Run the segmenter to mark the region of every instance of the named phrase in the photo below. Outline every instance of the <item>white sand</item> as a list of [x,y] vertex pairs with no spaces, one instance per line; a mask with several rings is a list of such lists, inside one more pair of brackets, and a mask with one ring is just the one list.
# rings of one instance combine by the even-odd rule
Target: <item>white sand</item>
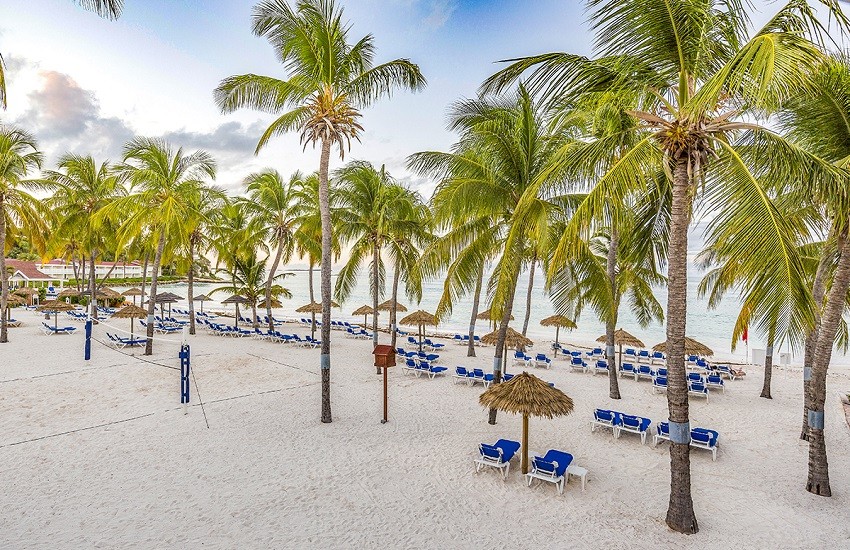
[[[692,424],[716,429],[722,434],[717,463],[706,450],[692,452],[693,493],[701,532],[691,538],[671,532],[664,523],[669,484],[668,447],[641,446],[638,436],[624,434],[617,442],[606,431],[589,433],[592,408],[606,407],[666,420],[666,398],[650,391],[650,382],[621,379],[621,402],[607,399],[607,378],[567,372],[562,363],[540,375],[568,393],[577,404],[572,416],[555,420],[531,419],[531,450],[541,452],[554,447],[571,453],[590,473],[586,493],[573,481],[560,497],[550,484],[527,488],[515,463],[506,482],[493,470],[474,475],[473,460],[478,442],[520,438],[520,418],[500,413],[498,425],[488,426],[485,412],[476,402],[482,388],[403,375],[398,367],[390,375],[390,424],[381,425],[380,379],[371,365],[371,342],[349,340],[334,332],[332,363],[333,424],[321,425],[317,351],[246,339],[221,338],[203,333],[191,338],[196,385],[192,387],[193,406],[185,417],[179,406],[179,371],[151,365],[95,344],[92,362],[82,361],[83,336],[42,336],[35,314],[21,314],[27,326],[10,330],[11,343],[0,347],[0,548],[570,548],[850,548],[850,437],[836,393],[850,388],[847,372],[832,374],[827,409],[827,438],[834,498],[819,498],[804,491],[808,447],[799,441],[801,374],[776,370],[772,401],[760,399],[761,373],[752,367],[746,380],[731,382],[725,395],[712,391],[710,402],[691,400]],[[441,363],[491,368],[492,348],[480,348],[477,359],[468,360],[462,347],[449,344]],[[176,344],[160,344],[153,359],[176,367]],[[198,405],[198,389],[205,404],[209,430]]]

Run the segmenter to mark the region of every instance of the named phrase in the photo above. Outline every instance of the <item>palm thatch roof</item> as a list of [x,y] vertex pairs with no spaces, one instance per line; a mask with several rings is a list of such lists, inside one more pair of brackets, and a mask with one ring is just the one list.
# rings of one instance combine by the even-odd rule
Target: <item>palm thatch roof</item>
[[[709,356],[713,356],[713,350],[701,343],[689,337],[685,337],[685,353],[690,355]],[[662,342],[653,347],[654,351],[666,352],[667,346],[667,342]]]
[[13,294],[22,295],[20,296],[29,295],[35,295],[39,293],[37,289],[30,287],[22,287],[15,290]]
[[[524,347],[528,347],[533,345],[533,341],[508,326],[507,330],[505,343],[509,348]],[[489,345],[496,345],[498,341],[498,329],[482,337],[481,338],[481,343]]]
[[540,321],[540,324],[547,327],[552,326],[573,329],[577,328],[576,323],[570,319],[562,315],[554,315],[544,319]]
[[[301,313],[322,313],[322,302],[312,302],[307,304],[296,309],[296,312]],[[340,307],[339,304],[334,301],[331,301],[331,307]]]
[[109,299],[118,299],[123,297],[123,295],[113,289],[105,287],[98,290],[97,294],[105,297]]
[[147,317],[148,313],[146,310],[138,306],[130,304],[126,306],[112,314],[111,317],[116,318],[130,318],[143,319]]
[[71,288],[67,288],[59,293],[57,296],[59,298],[74,297],[79,296],[82,294],[80,292],[76,290]]
[[407,308],[403,305],[390,299],[378,305],[378,311],[391,311],[395,302],[397,312],[408,312]]
[[573,400],[560,390],[550,386],[539,378],[526,372],[524,372],[513,377],[510,381],[492,385],[479,396],[479,403],[483,406],[500,410],[510,413],[539,417],[551,418],[570,414],[574,408]]
[[[623,329],[617,329],[614,334],[614,345],[623,346],[630,346],[642,348],[646,345],[639,339]],[[597,340],[597,342],[606,342],[606,335],[602,335]]]
[[[475,319],[484,320],[497,320],[502,318],[500,316],[498,319],[494,319],[492,316],[492,308],[478,314]],[[514,315],[510,315],[510,320],[514,320]]]
[[[273,297],[272,299],[271,297],[271,305],[270,303],[271,308],[281,308],[282,304],[278,299]],[[267,307],[266,305],[266,301],[264,298],[258,305],[257,307],[262,309]]]
[[423,310],[419,310],[408,315],[401,320],[398,324],[407,325],[432,325],[436,326],[438,322],[437,318],[432,314]]
[[124,296],[131,296],[129,297],[138,296],[142,296],[146,294],[140,289],[138,288],[132,288],[120,293]]
[[373,313],[373,309],[372,307],[367,305],[364,305],[352,312],[352,315],[368,315]]
[[50,311],[54,312],[59,311],[70,311],[75,309],[74,305],[58,300],[52,300],[42,303],[36,310],[43,311]]
[[200,302],[213,300],[214,299],[205,294],[200,294],[202,295],[194,296],[192,301],[202,301]]
[[16,305],[22,305],[26,304],[26,299],[21,296],[14,294],[10,294],[7,300],[7,304]]
[[163,303],[172,302],[182,300],[185,298],[170,292],[165,292],[156,295],[154,299],[155,302]]
[[223,304],[246,304],[251,303],[249,299],[240,295],[236,294],[229,297],[221,302]]

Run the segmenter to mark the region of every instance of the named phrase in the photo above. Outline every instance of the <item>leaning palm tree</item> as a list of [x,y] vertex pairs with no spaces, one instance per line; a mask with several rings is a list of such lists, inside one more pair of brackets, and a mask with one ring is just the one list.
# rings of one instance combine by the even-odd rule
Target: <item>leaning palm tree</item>
[[[124,149],[124,162],[122,169],[131,187],[131,194],[113,201],[95,217],[100,222],[120,213],[126,213],[124,221],[118,231],[119,243],[125,244],[143,232],[148,231],[155,246],[149,296],[156,296],[159,272],[162,265],[167,246],[172,249],[178,245],[180,236],[190,234],[188,223],[196,216],[197,196],[205,189],[207,179],[214,179],[216,172],[216,163],[210,155],[202,151],[186,154],[181,147],[176,150],[163,140],[139,137],[128,143]],[[153,351],[153,338],[155,301],[148,300],[147,342],[144,355],[151,355]]]
[[122,174],[106,161],[98,165],[92,157],[69,154],[59,158],[58,170],[46,171],[45,176],[56,184],[56,191],[45,203],[57,216],[57,225],[54,230],[58,242],[71,238],[75,240],[83,260],[89,263],[88,278],[89,312],[96,319],[96,295],[98,288],[95,266],[96,261],[104,254],[116,252],[116,230],[122,222],[123,212],[115,212],[116,216],[95,222],[97,214],[116,200],[127,195],[122,179]]
[[[550,226],[555,216],[556,206],[538,193],[534,183],[541,177],[554,177],[556,154],[570,139],[568,134],[551,131],[547,111],[539,107],[521,85],[518,92],[503,98],[459,101],[454,105],[450,117],[450,129],[461,131],[461,139],[452,152],[421,152],[410,157],[408,165],[420,173],[435,176],[439,183],[432,202],[437,220],[455,217],[458,221],[452,225],[462,227],[466,222],[473,225],[456,234],[457,240],[448,247],[466,258],[462,262],[453,264],[464,272],[463,283],[468,289],[487,258],[501,251],[487,286],[493,297],[492,308],[500,322],[493,364],[495,384],[501,381],[505,340],[520,272],[532,257],[544,257],[550,245]],[[534,206],[518,215],[517,205],[525,200]],[[496,409],[491,409],[489,419],[490,424],[496,423]]]
[[13,127],[0,125],[0,286],[0,343],[8,343],[7,328],[7,311],[9,295],[9,274],[6,268],[5,255],[20,236],[27,236],[35,249],[43,251],[45,246],[44,237],[47,233],[46,223],[47,213],[38,200],[27,191],[46,188],[44,182],[26,179],[32,171],[40,169],[43,161],[43,154],[38,150],[36,140],[23,130]]
[[277,274],[272,277],[273,283],[269,289],[267,285],[266,270],[266,262],[268,258],[259,260],[253,251],[244,258],[236,258],[232,266],[222,270],[230,279],[232,284],[214,289],[209,294],[221,292],[240,295],[247,299],[252,308],[252,323],[254,329],[258,329],[259,325],[257,313],[257,305],[261,298],[270,294],[272,301],[280,297],[291,298],[291,291],[273,282],[282,280],[292,274],[288,273]]
[[[690,534],[699,531],[691,497],[689,449],[690,435],[684,354],[687,296],[687,239],[695,198],[699,193],[706,209],[720,213],[713,223],[733,225],[751,237],[745,250],[738,251],[755,272],[757,264],[774,271],[774,299],[783,300],[780,295],[797,294],[804,303],[809,291],[802,283],[800,261],[794,249],[793,231],[785,225],[750,166],[746,152],[737,146],[743,135],[766,143],[771,150],[766,159],[776,164],[794,165],[803,154],[771,132],[753,123],[753,119],[773,110],[794,91],[806,86],[812,77],[806,67],[815,67],[824,59],[819,43],[823,27],[809,3],[797,0],[786,3],[762,29],[752,30],[744,4],[722,0],[678,2],[634,0],[588,0],[589,17],[596,34],[594,59],[560,52],[519,59],[486,81],[484,91],[497,91],[532,70],[526,78],[530,87],[555,103],[601,92],[640,99],[632,113],[647,134],[600,176],[587,156],[564,154],[564,163],[595,184],[584,207],[574,217],[577,227],[601,216],[609,199],[619,200],[645,186],[652,173],[667,172],[672,190],[669,248],[667,327],[669,387],[667,392],[671,431],[671,489],[666,522],[674,530]],[[832,18],[846,29],[849,23],[835,0],[822,0]],[[778,320],[777,331],[782,334],[791,322],[788,313]],[[597,147],[614,147],[611,141],[602,140]]]
[[253,12],[253,30],[256,35],[267,38],[290,75],[286,80],[252,74],[233,76],[223,80],[215,92],[216,101],[223,112],[231,112],[244,107],[280,114],[259,139],[257,150],[265,146],[272,137],[299,129],[303,145],[321,143],[321,151],[319,171],[322,238],[321,283],[323,308],[320,363],[322,374],[322,422],[331,422],[330,395],[330,336],[332,228],[328,190],[328,178],[331,147],[336,145],[342,158],[352,139],[359,139],[362,130],[360,110],[400,87],[418,91],[427,83],[416,65],[404,58],[373,66],[375,48],[372,35],[368,35],[353,44],[348,42],[350,26],[342,20],[343,10],[332,0],[299,0],[293,9],[285,0],[266,0],[256,5]]
[[258,229],[263,235],[263,242],[268,244],[274,255],[267,279],[265,300],[269,330],[274,331],[274,323],[271,308],[272,297],[271,290],[279,265],[290,261],[296,244],[296,233],[303,215],[302,206],[298,199],[298,191],[304,178],[298,170],[286,181],[278,171],[271,169],[249,175],[245,181],[248,192],[247,208],[258,225]]

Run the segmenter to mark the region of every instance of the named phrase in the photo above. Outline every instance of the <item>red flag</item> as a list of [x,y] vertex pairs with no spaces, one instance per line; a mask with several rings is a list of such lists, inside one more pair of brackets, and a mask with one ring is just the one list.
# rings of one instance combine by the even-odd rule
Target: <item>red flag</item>
[[743,341],[748,343],[748,327],[745,327],[742,334],[741,338]]

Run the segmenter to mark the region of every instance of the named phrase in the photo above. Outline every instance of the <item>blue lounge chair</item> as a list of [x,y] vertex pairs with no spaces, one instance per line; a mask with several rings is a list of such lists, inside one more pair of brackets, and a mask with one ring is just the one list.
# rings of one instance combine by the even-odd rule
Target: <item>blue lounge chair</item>
[[660,442],[664,440],[669,441],[670,438],[669,433],[669,422],[660,422],[657,424],[656,433],[653,439],[653,446],[657,446]]
[[576,357],[574,355],[570,361],[570,370],[580,370],[583,372],[587,372],[587,363],[580,357]]
[[654,372],[656,372],[656,376],[668,377],[667,376],[667,374],[668,372],[666,368],[659,368]]
[[649,363],[651,362],[651,358],[649,352],[646,350],[640,350],[637,355],[637,361],[640,363]]
[[634,376],[636,371],[636,367],[631,363],[622,363],[620,367],[620,373],[621,377],[626,375],[630,375]]
[[535,357],[534,362],[537,367],[543,367],[548,369],[551,365],[551,359],[546,356],[546,355],[542,353],[538,353]]
[[692,372],[687,374],[687,377],[688,381],[700,382],[704,382],[702,375],[696,372]]
[[720,388],[724,394],[725,392],[725,384],[720,374],[709,374],[705,382],[706,386],[713,388]]
[[639,365],[635,371],[635,380],[637,381],[641,378],[645,378],[652,379],[655,377],[655,373],[652,368],[648,365]]
[[651,420],[647,418],[633,415],[621,414],[621,423],[615,429],[615,438],[618,438],[623,431],[637,434],[641,436],[641,444],[645,444],[648,431],[651,424]]
[[592,351],[586,352],[586,355],[591,358],[598,357],[603,357],[603,352],[601,348],[594,348]]
[[656,351],[652,355],[651,359],[650,360],[651,364],[664,364],[666,363],[666,359],[665,355],[661,352]]
[[656,376],[653,380],[653,392],[666,392],[668,386],[668,382],[667,377],[663,376]]
[[716,431],[703,428],[693,428],[691,431],[691,441],[690,445],[693,447],[709,450],[712,452],[712,460],[716,462],[717,448],[719,437],[719,433]]
[[460,366],[456,366],[455,373],[453,376],[456,380],[461,380],[467,383],[468,385],[473,383],[472,379],[473,377],[473,373],[469,371],[464,367]]
[[706,401],[708,401],[709,393],[709,389],[703,382],[688,381],[688,394],[701,397],[705,397]]
[[566,471],[573,459],[572,455],[563,451],[553,450],[549,450],[544,457],[533,456],[531,463],[533,469],[526,475],[527,481],[527,485],[530,487],[533,480],[537,479],[555,484],[559,494],[563,493]]
[[483,443],[479,445],[479,458],[474,461],[477,474],[482,467],[491,467],[501,471],[504,481],[509,473],[510,461],[515,455],[521,446],[519,442],[504,439],[500,439],[494,445],[489,445]]
[[417,374],[418,369],[418,365],[414,359],[407,359],[405,363],[402,366],[402,373],[412,373]]
[[608,365],[606,361],[602,360],[596,361],[593,373],[594,377],[598,373],[608,374]]
[[603,409],[595,409],[594,414],[594,419],[591,424],[591,431],[594,432],[596,427],[611,428],[614,435],[616,436],[616,430],[621,422],[621,413]]

